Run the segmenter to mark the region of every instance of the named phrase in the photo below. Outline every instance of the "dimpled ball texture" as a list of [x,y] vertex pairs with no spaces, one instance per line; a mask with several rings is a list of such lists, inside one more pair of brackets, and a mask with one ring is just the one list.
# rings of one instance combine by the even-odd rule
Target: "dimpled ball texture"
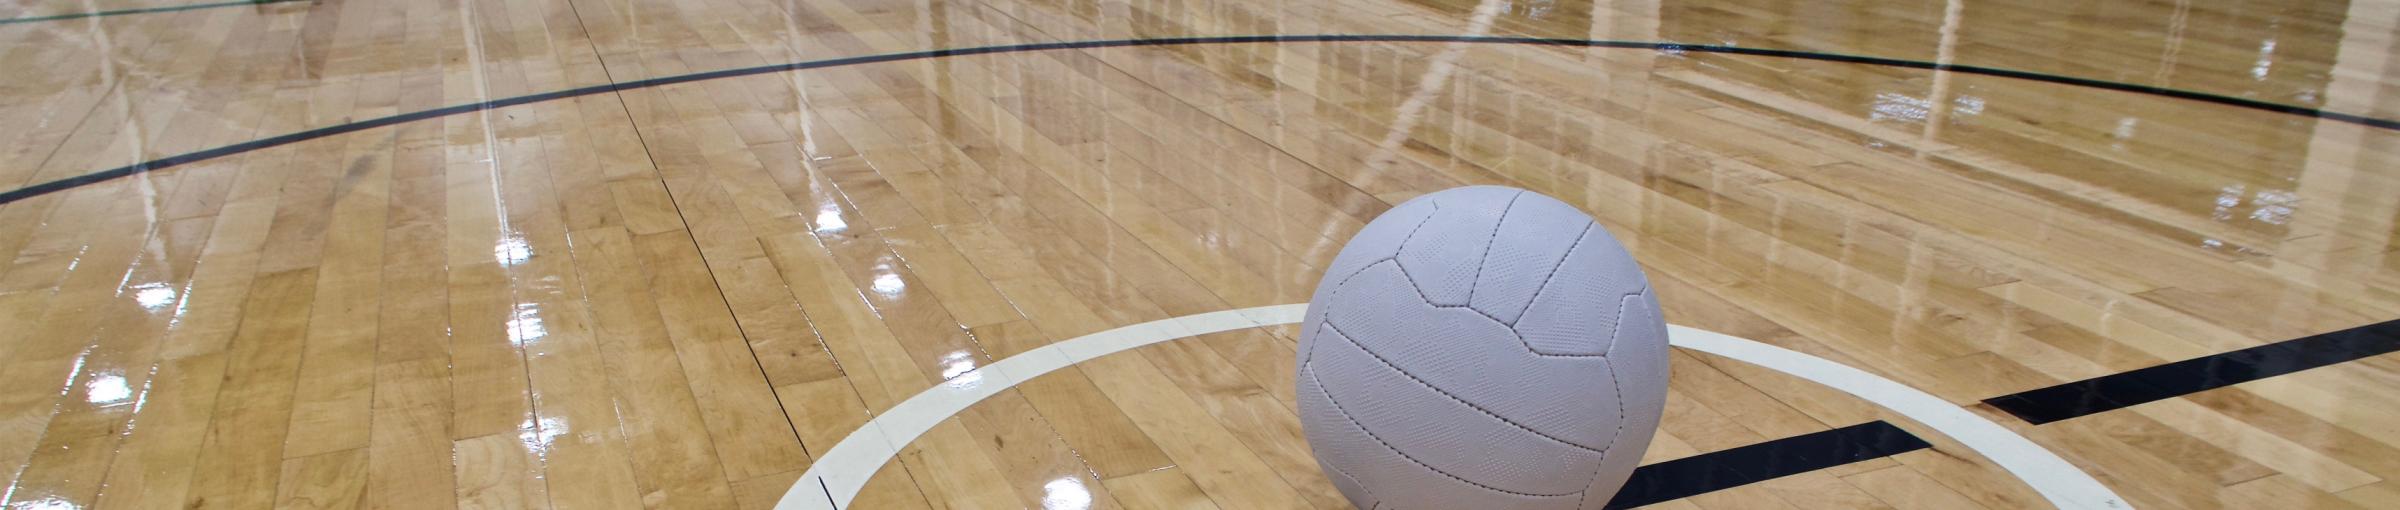
[[1298,357],[1297,394],[1306,437],[1327,478],[1359,509],[1599,509],[1624,485],[1651,440],[1662,411],[1668,382],[1667,335],[1656,301],[1641,270],[1624,248],[1588,215],[1556,199],[1511,187],[1475,186],[1440,191],[1407,201],[1370,222],[1334,259],[1308,306]]

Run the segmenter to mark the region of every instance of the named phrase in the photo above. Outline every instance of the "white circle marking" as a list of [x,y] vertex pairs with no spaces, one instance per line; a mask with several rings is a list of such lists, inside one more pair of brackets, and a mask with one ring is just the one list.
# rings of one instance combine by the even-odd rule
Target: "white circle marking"
[[[1213,312],[1136,324],[1090,334],[1033,349],[959,375],[911,397],[869,421],[821,455],[776,504],[776,510],[833,510],[837,500],[854,500],[872,475],[918,436],[976,402],[1029,379],[1083,361],[1155,343],[1233,330],[1298,323],[1305,319],[1305,302]],[[2058,508],[2079,510],[2130,509],[2123,499],[2085,472],[2050,451],[2000,425],[1925,392],[1860,369],[1780,347],[1700,329],[1669,324],[1670,345],[1754,364],[1824,385],[1874,403],[1923,424],[1972,449],[2023,481]]]

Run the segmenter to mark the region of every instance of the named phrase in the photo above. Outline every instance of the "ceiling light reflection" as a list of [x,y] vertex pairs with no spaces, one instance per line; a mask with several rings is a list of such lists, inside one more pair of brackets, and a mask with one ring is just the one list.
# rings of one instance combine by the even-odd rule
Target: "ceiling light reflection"
[[132,392],[124,377],[117,375],[103,375],[94,378],[86,384],[87,394],[87,403],[103,406],[112,405],[124,402],[132,396]]
[[876,277],[871,284],[871,289],[876,292],[888,296],[896,296],[905,290],[906,284],[896,274],[884,273]]
[[137,285],[134,296],[137,304],[145,309],[155,311],[173,303],[177,296],[176,290],[161,282],[154,282]]
[[836,210],[823,210],[815,218],[816,227],[814,231],[820,234],[838,233],[844,231],[848,226]]
[[532,254],[532,250],[529,244],[520,236],[510,235],[494,246],[495,259],[502,265],[514,265],[524,262],[529,259]]
[[961,350],[944,355],[940,363],[944,366],[941,376],[947,385],[958,388],[971,388],[981,384],[983,377],[981,371],[976,370],[975,357],[967,351]]
[[1073,477],[1067,477],[1050,481],[1043,486],[1045,493],[1042,503],[1044,510],[1082,510],[1090,508],[1092,501],[1092,496],[1081,480]]

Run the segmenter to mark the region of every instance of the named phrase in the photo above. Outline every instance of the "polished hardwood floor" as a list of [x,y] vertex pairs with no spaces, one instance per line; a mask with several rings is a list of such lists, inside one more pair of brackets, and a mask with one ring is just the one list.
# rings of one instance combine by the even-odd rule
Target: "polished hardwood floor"
[[[1287,42],[1053,49],[863,63],[608,90],[253,145],[197,161],[23,195],[0,207],[0,469],[7,508],[769,508],[830,445],[908,396],[1010,354],[1121,325],[1224,309],[1302,302],[1344,240],[1395,202],[1455,185],[1507,183],[1560,197],[1594,215],[1643,262],[1672,322],[1736,335],[1850,364],[1937,395],[2005,425],[2083,468],[2140,508],[2397,508],[2400,495],[2400,357],[2380,356],[2049,424],[2030,425],[1978,402],[1999,395],[2400,318],[2400,130],[2238,105],[2014,78],[1863,63],[1696,51],[1445,42]],[[1491,35],[1723,45],[2002,68],[2387,119],[2400,116],[2400,2],[1557,0],[327,0],[168,10],[190,0],[26,0],[1,8],[0,53],[0,189],[11,190],[292,133],[477,102],[727,69],[913,51],[1058,41],[1272,34]],[[1345,508],[1300,439],[1291,382],[1294,331],[1267,327],[1162,344],[1065,368],[977,404],[910,444],[851,508]],[[1876,420],[1895,422],[1935,447],[1669,501],[1660,508],[2025,508],[2045,505],[2027,485],[1937,431],[1852,396],[1745,363],[1680,351],[1652,463]]]

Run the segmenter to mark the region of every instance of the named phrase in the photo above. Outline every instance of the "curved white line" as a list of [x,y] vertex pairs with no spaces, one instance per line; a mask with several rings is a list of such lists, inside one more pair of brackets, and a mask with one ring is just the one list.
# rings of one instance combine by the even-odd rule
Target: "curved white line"
[[[1306,303],[1229,310],[1147,322],[1090,334],[1027,351],[960,375],[917,394],[870,420],[818,458],[777,503],[776,510],[834,510],[836,501],[853,501],[870,477],[909,442],[970,405],[1021,382],[1079,362],[1159,342],[1232,330],[1297,323],[1305,317]],[[1934,396],[1862,370],[1787,349],[1704,330],[1669,325],[1670,344],[1766,367],[1825,385],[1875,403],[1928,426],[1978,452],[2022,480],[2061,509],[2130,509],[2129,505],[2094,478],[2044,448],[1999,425]]]
[[1996,423],[1913,387],[1843,364],[1788,349],[1710,331],[1669,324],[1669,344],[1769,368],[1834,388],[1891,410],[1927,426],[1967,446],[2028,484],[2052,503],[2061,509],[2131,509],[2130,505],[2090,475],[2041,446]]

